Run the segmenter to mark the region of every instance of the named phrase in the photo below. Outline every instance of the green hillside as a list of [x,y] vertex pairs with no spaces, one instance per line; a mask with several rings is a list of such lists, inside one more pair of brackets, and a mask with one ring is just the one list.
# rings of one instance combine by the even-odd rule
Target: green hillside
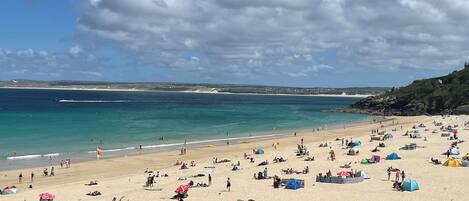
[[450,73],[449,75],[429,79],[417,80],[407,86],[398,88],[394,88],[384,94],[363,99],[351,106],[351,109],[360,112],[366,113],[400,115],[442,114],[451,113],[469,114],[469,64],[465,63],[464,69]]

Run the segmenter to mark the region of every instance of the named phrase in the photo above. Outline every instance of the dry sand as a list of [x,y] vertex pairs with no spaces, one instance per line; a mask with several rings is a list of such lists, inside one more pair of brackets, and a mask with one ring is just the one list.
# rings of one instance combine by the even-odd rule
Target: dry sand
[[[252,199],[258,201],[281,200],[447,200],[468,200],[469,168],[452,168],[431,164],[428,160],[432,157],[445,161],[446,157],[440,154],[449,148],[450,141],[436,133],[430,133],[435,127],[433,121],[443,121],[445,125],[462,124],[469,120],[469,116],[452,116],[448,118],[419,116],[421,117],[393,117],[382,124],[376,123],[356,126],[344,129],[337,129],[319,132],[302,132],[295,136],[272,140],[222,146],[212,148],[202,147],[188,150],[188,154],[183,156],[179,155],[179,150],[96,161],[75,164],[69,169],[56,168],[56,177],[41,177],[42,168],[7,171],[1,172],[0,186],[15,184],[19,187],[18,195],[0,195],[0,201],[36,201],[40,192],[50,192],[57,196],[55,201],[102,200],[111,201],[113,197],[125,196],[124,200],[138,201],[167,200],[174,194],[174,190],[181,184],[186,184],[191,179],[195,182],[207,182],[207,177],[189,178],[191,175],[212,173],[212,186],[205,188],[190,188],[188,200],[201,201],[214,200],[235,201]],[[324,173],[329,170],[334,174],[342,170],[339,166],[352,161],[352,168],[366,171],[371,178],[357,184],[328,184],[315,182],[315,176],[319,173]],[[383,160],[380,164],[362,165],[357,161],[374,155],[371,151],[379,142],[369,142],[370,131],[377,128],[391,132],[395,138],[383,142],[388,146],[377,153],[383,157],[392,152],[396,152],[403,158],[400,160],[389,161]],[[253,174],[263,170],[265,166],[259,168],[257,164],[268,159],[271,164],[267,166],[269,175],[277,175],[283,178],[296,178],[305,180],[305,188],[297,190],[277,189],[272,188],[272,180],[253,180]],[[419,182],[421,190],[410,192],[401,192],[392,190],[392,182],[387,180],[386,170],[390,165],[405,171],[407,176]],[[342,149],[341,141],[334,141],[338,136],[362,140],[363,145],[358,156],[346,155],[348,149]],[[154,190],[147,190],[143,187],[147,174],[143,173],[146,168],[168,174],[168,178],[157,178]],[[421,139],[412,139],[401,135],[418,123],[424,123],[431,131],[422,131],[422,137],[427,137],[428,141]],[[294,151],[302,138],[316,160],[307,162],[295,156]],[[459,144],[462,155],[469,151],[469,130],[463,130],[461,126],[459,137],[467,142]],[[241,171],[231,171],[231,163],[212,164],[213,157],[230,159],[232,163],[241,162]],[[243,159],[243,153],[252,153],[252,148],[264,148],[265,155],[255,155],[255,164]],[[300,170],[307,166],[311,169],[309,174],[287,175],[282,173],[281,169],[292,168]],[[186,170],[179,170],[179,166],[174,166],[176,159],[188,162],[195,160],[197,165]],[[321,148],[317,145],[327,141],[336,153],[336,161],[328,161],[329,148]],[[402,146],[414,141],[419,146],[426,146],[413,151],[399,150]],[[35,171],[36,177],[31,190],[28,189],[30,171]],[[281,156],[289,160],[284,163],[271,163],[275,156]],[[232,187],[230,192],[226,192],[226,178],[231,177]],[[103,194],[96,197],[86,196],[85,194],[97,190]],[[18,184],[17,177],[21,171],[25,177],[22,185]],[[91,180],[98,180],[99,186],[84,186]],[[273,142],[280,142],[277,151],[271,146]],[[186,181],[177,181],[181,177],[188,177]],[[206,166],[216,166],[214,169],[203,168]]]

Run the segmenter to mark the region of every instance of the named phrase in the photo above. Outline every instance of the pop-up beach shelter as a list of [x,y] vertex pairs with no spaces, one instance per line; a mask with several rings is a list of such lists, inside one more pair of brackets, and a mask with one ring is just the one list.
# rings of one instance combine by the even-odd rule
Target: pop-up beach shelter
[[262,149],[257,149],[255,153],[256,154],[264,154],[264,150]]
[[397,153],[394,152],[386,156],[386,160],[395,160],[400,158]]
[[17,188],[13,186],[14,187],[7,187],[2,190],[1,194],[5,195],[10,194],[16,194],[17,192]]
[[443,166],[454,167],[459,167],[461,166],[461,162],[459,160],[452,158],[448,159],[445,163],[444,161]]
[[404,191],[412,191],[419,190],[419,186],[417,182],[415,180],[411,179],[409,179],[405,180],[402,184],[402,186],[401,186]]

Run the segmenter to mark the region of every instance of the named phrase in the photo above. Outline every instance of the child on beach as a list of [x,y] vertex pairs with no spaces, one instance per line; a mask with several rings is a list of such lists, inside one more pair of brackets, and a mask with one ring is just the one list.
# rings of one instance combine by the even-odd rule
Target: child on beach
[[229,176],[227,179],[227,185],[226,188],[227,186],[227,191],[230,192],[231,184]]

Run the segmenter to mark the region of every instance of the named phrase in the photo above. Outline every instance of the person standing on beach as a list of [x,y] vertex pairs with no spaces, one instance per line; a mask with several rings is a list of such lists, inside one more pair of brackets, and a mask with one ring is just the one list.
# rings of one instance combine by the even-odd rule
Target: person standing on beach
[[50,176],[55,176],[54,169],[54,167],[51,167]]
[[231,186],[230,178],[228,176],[227,181],[227,185],[226,188],[227,186],[227,191],[230,192]]
[[400,170],[397,170],[396,173],[395,177],[395,181],[399,182],[399,181],[401,174]]
[[211,186],[212,181],[212,177],[210,173],[208,176],[208,185]]
[[61,168],[63,168],[64,162],[65,161],[61,160],[60,163]]
[[390,168],[388,168],[387,172],[388,178],[388,182],[390,180],[391,172]]
[[21,172],[19,175],[19,179],[18,177],[19,181],[19,183],[22,183],[22,180],[23,176]]
[[31,172],[31,184],[34,180],[34,172]]
[[402,180],[400,181],[404,181],[404,180],[406,176],[404,171],[402,171],[401,176]]

